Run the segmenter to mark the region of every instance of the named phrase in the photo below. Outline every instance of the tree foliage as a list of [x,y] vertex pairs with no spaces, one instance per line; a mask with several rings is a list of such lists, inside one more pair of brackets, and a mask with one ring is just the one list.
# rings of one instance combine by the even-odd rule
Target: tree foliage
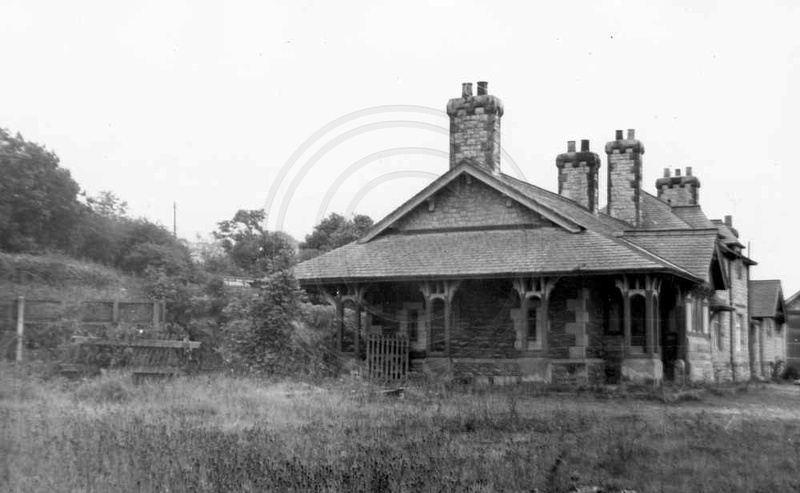
[[222,354],[229,368],[241,372],[261,374],[289,374],[297,369],[296,361],[303,356],[298,345],[293,343],[296,324],[302,315],[300,303],[303,298],[303,293],[289,269],[279,269],[262,279],[258,296],[251,300],[240,298],[233,301],[226,309],[226,314],[229,319],[223,330]]
[[305,241],[300,244],[301,254],[301,259],[304,260],[340,247],[357,240],[369,231],[375,223],[369,216],[356,214],[350,220],[337,213],[332,213],[315,226],[313,232],[305,236]]
[[290,267],[295,263],[294,240],[288,235],[281,232],[270,232],[264,229],[262,225],[265,218],[264,210],[241,210],[237,211],[232,219],[219,222],[218,229],[214,234],[215,238],[221,241],[222,246],[235,266],[244,274],[258,276]]
[[33,252],[45,250],[68,250],[72,245],[74,228],[80,220],[83,206],[78,200],[79,186],[72,178],[68,170],[59,166],[59,159],[54,153],[37,144],[25,141],[20,135],[12,136],[4,129],[0,128],[0,249],[10,252]]

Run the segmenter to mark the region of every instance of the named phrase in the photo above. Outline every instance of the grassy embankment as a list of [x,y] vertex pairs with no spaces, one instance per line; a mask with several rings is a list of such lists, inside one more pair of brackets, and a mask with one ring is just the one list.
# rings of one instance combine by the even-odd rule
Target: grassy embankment
[[68,302],[78,302],[86,300],[112,300],[116,298],[129,298],[143,297],[140,285],[136,280],[122,274],[114,269],[90,262],[85,262],[66,256],[53,254],[43,255],[11,254],[0,252],[0,300],[7,300],[22,296],[33,299],[61,300]]
[[127,375],[111,373],[89,382],[41,381],[6,366],[0,370],[0,490],[7,491],[357,491],[565,491],[579,484],[640,491],[797,491],[800,487],[800,397],[795,387],[770,385],[759,388],[703,391],[702,396],[669,404],[628,393],[547,393],[531,388],[473,390],[423,386],[407,389],[402,398],[386,395],[355,381],[328,382],[317,386],[286,382],[263,382],[219,376],[191,378],[134,386]]

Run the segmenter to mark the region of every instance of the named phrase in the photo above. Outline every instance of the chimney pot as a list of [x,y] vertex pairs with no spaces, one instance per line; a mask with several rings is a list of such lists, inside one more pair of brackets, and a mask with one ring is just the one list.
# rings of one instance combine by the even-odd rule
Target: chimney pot
[[725,215],[724,218],[724,222],[726,226],[732,227],[732,216],[730,215]]
[[627,132],[627,140],[634,140],[635,138],[635,130],[633,129],[628,129]]
[[575,152],[576,147],[575,146],[575,141],[568,141],[568,147],[567,151],[570,152]]
[[686,168],[685,172],[686,176],[692,176],[692,167],[686,167]]
[[677,168],[676,170],[675,168],[675,175],[676,177],[680,177],[681,175],[681,169]]
[[477,95],[487,95],[488,93],[488,82],[486,81],[480,81],[478,82],[477,83]]
[[664,168],[663,171],[663,177],[667,178],[670,177],[670,169],[668,168]]
[[473,94],[472,83],[463,83],[462,86],[462,97],[466,98],[467,97],[471,97]]
[[616,130],[615,141],[616,139],[618,141],[623,140],[623,131],[621,130]]
[[581,152],[588,152],[590,149],[590,141],[586,139],[582,139],[584,140],[581,140]]

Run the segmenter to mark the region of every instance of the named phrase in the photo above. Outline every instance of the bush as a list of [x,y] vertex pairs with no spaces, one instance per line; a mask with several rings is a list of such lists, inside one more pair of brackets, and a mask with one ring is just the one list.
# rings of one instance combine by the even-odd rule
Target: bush
[[785,380],[789,380],[793,381],[796,380],[800,380],[800,364],[796,363],[793,363],[786,366],[782,376]]
[[308,375],[318,375],[330,372],[333,364],[330,348],[331,332],[317,330],[318,325],[325,325],[330,316],[327,310],[304,305],[305,296],[289,270],[280,270],[261,280],[259,294],[253,297],[234,298],[224,310],[225,323],[222,330],[220,351],[227,367],[237,373],[285,376]]

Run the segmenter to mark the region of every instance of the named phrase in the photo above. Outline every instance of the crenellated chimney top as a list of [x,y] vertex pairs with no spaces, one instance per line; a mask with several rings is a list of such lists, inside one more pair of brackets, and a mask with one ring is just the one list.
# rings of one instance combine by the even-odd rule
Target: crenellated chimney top
[[687,206],[699,204],[699,194],[700,182],[698,178],[693,176],[692,167],[685,167],[685,176],[681,176],[681,168],[676,168],[673,176],[670,175],[670,170],[665,168],[664,173],[664,177],[656,180],[656,186],[658,198],[672,206]]
[[564,197],[574,201],[592,212],[597,212],[598,204],[598,171],[601,163],[600,158],[597,154],[590,151],[590,140],[582,139],[580,145],[580,152],[576,152],[576,141],[572,140],[567,142],[567,152],[557,156],[556,161],[558,172],[559,194]]
[[635,227],[639,227],[642,217],[641,190],[642,168],[642,156],[644,152],[644,147],[640,141],[635,138],[635,129],[629,129],[625,139],[622,130],[615,130],[615,140],[607,143],[605,149],[608,161],[608,178],[607,182],[608,194],[608,214],[615,218],[626,222]]
[[503,106],[501,100],[495,96],[488,94],[488,82],[481,81],[477,83],[477,94],[473,95],[472,88],[474,84],[467,82],[462,84],[462,93],[460,98],[450,99],[447,105],[447,113],[450,118],[450,168],[456,167],[465,161],[483,168],[495,173],[499,173],[501,156],[500,139],[500,120],[503,114]]

